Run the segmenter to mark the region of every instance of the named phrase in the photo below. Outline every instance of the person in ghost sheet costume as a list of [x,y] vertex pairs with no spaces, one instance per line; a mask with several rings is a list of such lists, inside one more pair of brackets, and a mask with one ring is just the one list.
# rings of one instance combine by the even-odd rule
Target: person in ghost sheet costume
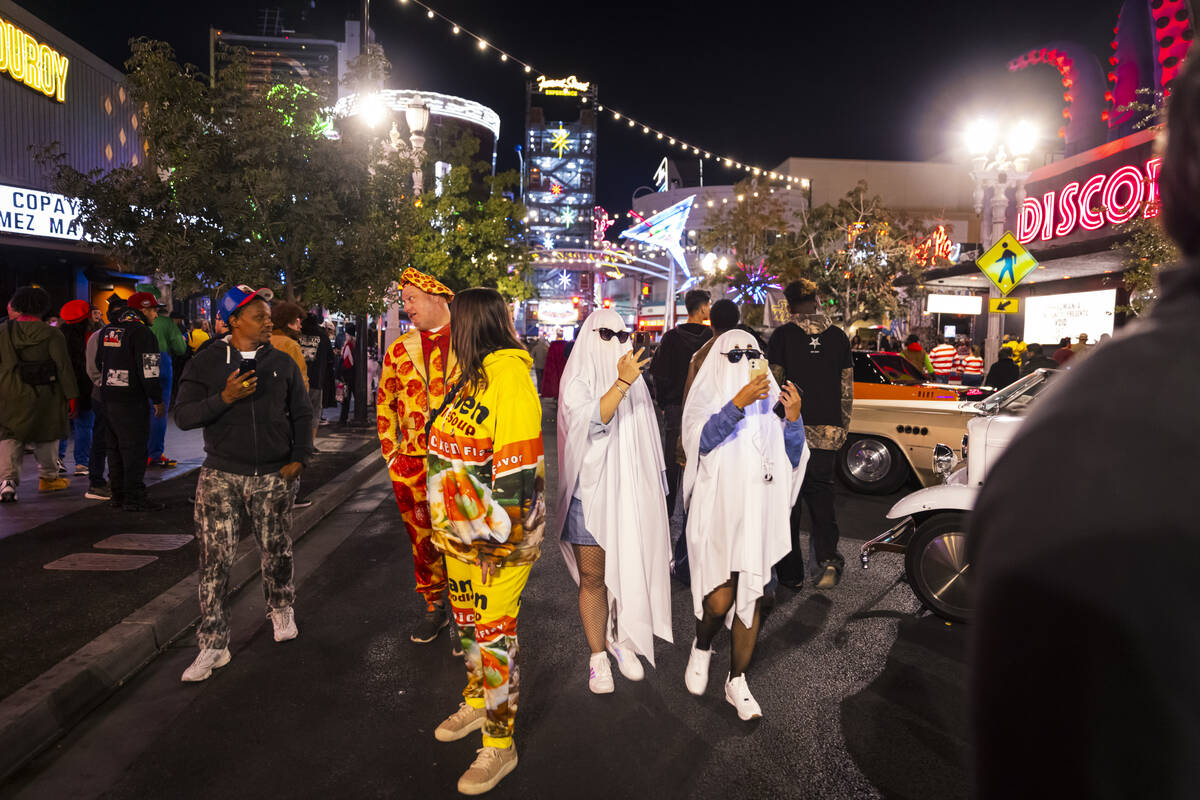
[[638,655],[654,663],[653,636],[671,641],[670,590],[670,536],[664,489],[664,466],[654,406],[640,372],[650,359],[640,360],[642,350],[634,351],[625,325],[617,312],[601,309],[591,314],[584,322],[561,377],[557,418],[559,476],[554,533],[561,533],[560,544],[570,573],[579,585],[579,613],[590,650],[589,687],[593,693],[611,693],[614,687],[607,650],[615,657],[622,675],[635,682],[645,677]]
[[[712,641],[723,623],[732,627],[731,667],[725,685],[725,697],[744,721],[761,716],[761,709],[751,694],[744,675],[754,651],[760,620],[761,598],[773,565],[791,550],[789,514],[801,485],[809,454],[804,435],[800,393],[790,381],[782,391],[765,367],[765,357],[753,335],[738,328],[718,336],[696,377],[683,408],[682,436],[686,457],[683,491],[688,515],[686,532],[691,571],[696,633],[685,675],[686,688],[695,695],[703,694],[707,686]],[[772,409],[781,402],[785,418],[782,422]],[[751,365],[764,368],[764,373],[751,378]]]

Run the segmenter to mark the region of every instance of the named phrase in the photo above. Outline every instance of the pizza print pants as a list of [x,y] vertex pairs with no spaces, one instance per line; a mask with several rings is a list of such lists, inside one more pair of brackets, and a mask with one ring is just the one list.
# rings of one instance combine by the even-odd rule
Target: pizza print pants
[[242,523],[247,522],[260,550],[262,582],[268,612],[288,607],[294,603],[292,542],[289,536],[292,519],[292,509],[298,482],[286,480],[278,473],[255,476],[240,475],[203,467],[200,472],[195,501],[194,518],[200,545],[199,597],[202,618],[197,633],[199,648],[227,648],[229,641],[228,612],[226,600],[230,571],[235,560]]
[[446,569],[442,554],[434,547],[429,508],[426,497],[427,488],[423,457],[400,456],[396,458],[411,460],[419,463],[420,471],[410,476],[407,469],[401,474],[391,471],[394,494],[411,544],[413,558],[416,590],[430,604],[444,602],[446,587]]
[[522,593],[533,565],[506,566],[492,574],[490,584],[483,586],[480,566],[449,557],[446,561],[452,607],[460,634],[467,670],[467,684],[463,692],[464,701],[473,708],[486,708],[486,718],[483,730],[483,747],[511,747],[519,690],[517,619]]

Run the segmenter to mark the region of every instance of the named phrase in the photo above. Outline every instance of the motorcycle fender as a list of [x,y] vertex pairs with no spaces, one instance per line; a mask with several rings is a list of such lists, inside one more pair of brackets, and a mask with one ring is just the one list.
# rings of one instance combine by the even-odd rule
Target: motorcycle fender
[[947,510],[971,511],[979,491],[978,487],[959,485],[939,485],[919,490],[899,500],[886,514],[887,519],[897,519],[918,514]]

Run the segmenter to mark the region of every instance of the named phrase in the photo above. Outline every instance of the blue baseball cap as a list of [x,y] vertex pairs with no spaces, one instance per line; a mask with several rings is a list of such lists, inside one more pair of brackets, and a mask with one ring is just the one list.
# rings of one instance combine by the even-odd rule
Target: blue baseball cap
[[228,324],[231,317],[235,312],[256,298],[261,298],[269,303],[273,298],[273,291],[268,288],[262,288],[255,290],[246,285],[238,285],[228,291],[221,299],[218,308],[218,315]]

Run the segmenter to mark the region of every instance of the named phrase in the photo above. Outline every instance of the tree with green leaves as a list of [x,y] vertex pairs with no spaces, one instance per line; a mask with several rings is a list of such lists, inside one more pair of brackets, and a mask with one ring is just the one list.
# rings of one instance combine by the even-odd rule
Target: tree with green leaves
[[833,300],[842,324],[894,314],[899,310],[901,295],[897,286],[914,282],[928,265],[920,263],[916,248],[928,233],[923,222],[903,213],[890,210],[878,195],[871,194],[865,180],[860,182],[836,202],[801,212],[797,239],[799,275],[815,282],[822,297]]
[[[58,191],[81,200],[80,225],[95,244],[134,271],[172,277],[178,292],[216,292],[231,283],[273,287],[281,297],[355,313],[378,312],[385,306],[389,288],[413,258],[428,218],[412,194],[413,154],[405,147],[388,146],[387,134],[347,125],[338,138],[327,137],[333,123],[327,103],[328,87],[302,82],[280,84],[264,90],[250,87],[247,54],[237,48],[224,52],[216,76],[177,62],[170,46],[162,42],[136,39],[126,65],[129,90],[141,113],[146,158],[137,164],[84,174],[67,165],[60,146],[52,145],[38,156],[54,177]],[[501,207],[489,201],[472,217],[473,225],[487,230],[507,224],[513,204]],[[481,268],[470,274],[481,283],[495,285],[509,279],[508,262],[488,262],[493,271]],[[387,63],[372,53],[358,71],[381,81]],[[521,248],[516,236],[502,256]]]

